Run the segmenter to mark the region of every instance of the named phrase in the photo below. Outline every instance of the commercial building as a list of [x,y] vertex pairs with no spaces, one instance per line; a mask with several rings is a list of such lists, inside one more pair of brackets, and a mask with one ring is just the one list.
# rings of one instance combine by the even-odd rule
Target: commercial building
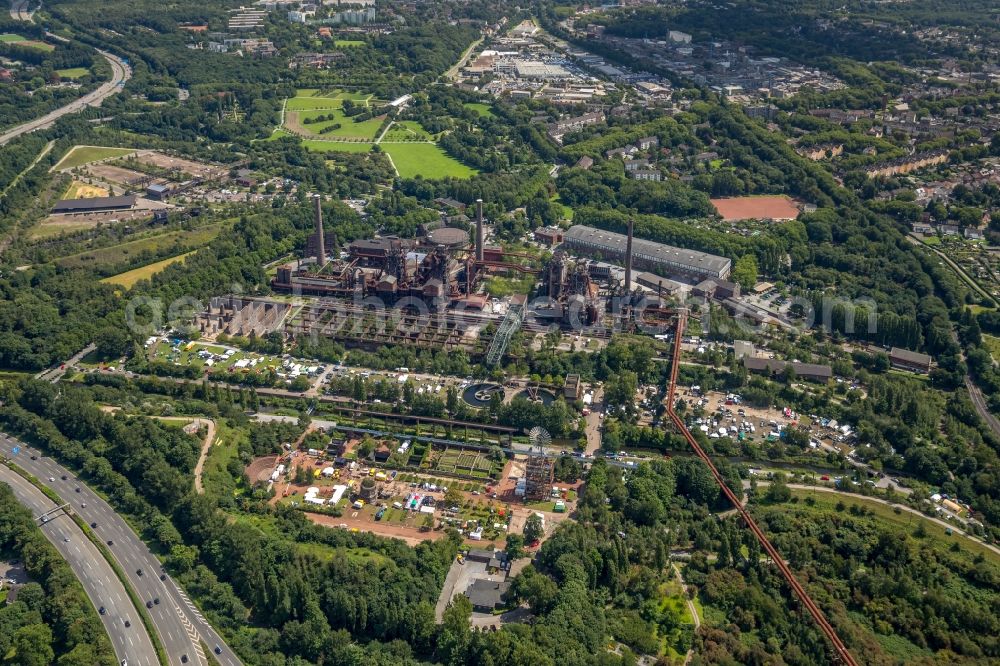
[[518,78],[525,79],[563,79],[572,77],[572,74],[562,66],[535,60],[514,60],[514,70]]
[[503,598],[511,586],[509,582],[498,582],[485,579],[476,579],[467,589],[464,594],[468,597],[475,612],[490,613],[504,605]]
[[795,377],[815,381],[824,382],[832,378],[832,366],[793,361],[791,363],[780,360],[750,357],[743,357],[743,365],[748,371],[766,374],[782,374],[789,365],[795,373]]
[[[724,280],[731,273],[731,259],[698,251],[685,249],[637,238],[633,242],[633,267],[640,270],[648,270],[702,279],[712,277]],[[603,259],[624,262],[626,251],[627,239],[626,235],[581,225],[575,225],[565,232],[563,246],[578,253],[593,256],[598,255]]]
[[563,242],[563,230],[557,227],[539,227],[534,232],[534,239],[538,242],[545,244],[549,247],[553,247]]
[[52,210],[52,214],[94,213],[114,211],[129,210],[136,206],[136,196],[132,195],[125,196],[99,197],[63,200],[56,203]]
[[692,295],[696,297],[715,298],[722,300],[729,298],[739,298],[741,291],[740,284],[718,279],[710,278],[701,282],[692,289]]
[[923,373],[929,373],[932,360],[930,356],[925,354],[896,347],[893,347],[890,352],[889,357],[890,362],[893,367],[906,370]]
[[162,201],[166,199],[170,196],[171,192],[169,185],[163,184],[151,184],[146,189],[146,197],[153,200]]

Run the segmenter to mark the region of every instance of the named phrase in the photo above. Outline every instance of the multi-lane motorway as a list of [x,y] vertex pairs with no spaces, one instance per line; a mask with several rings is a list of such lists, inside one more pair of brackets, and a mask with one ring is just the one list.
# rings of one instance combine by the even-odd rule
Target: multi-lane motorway
[[[213,657],[223,666],[240,666],[241,662],[173,580],[164,571],[161,564],[124,520],[102,499],[69,471],[35,449],[0,433],[0,456],[8,457],[53,491],[89,524],[96,523],[95,533],[103,540],[112,542],[109,549],[124,570],[130,585],[145,605],[166,652],[170,664],[207,664],[202,646],[202,641],[213,653]],[[21,448],[17,456],[12,453],[13,447]]]
[[88,106],[99,106],[104,99],[119,91],[126,80],[131,77],[132,71],[128,64],[120,58],[110,53],[99,50],[97,51],[108,61],[112,69],[112,79],[80,98],[41,117],[27,122],[17,126],[0,135],[0,146],[5,144],[18,136],[51,126],[62,116],[80,111]]
[[51,511],[57,507],[43,492],[5,466],[0,465],[0,481],[10,486],[18,500],[32,511],[36,518],[48,513],[49,518],[40,525],[42,531],[69,564],[96,609],[104,607],[105,611],[100,617],[110,637],[116,656],[130,665],[157,666],[157,656],[152,643],[126,591],[109,564],[96,547],[84,534],[78,525],[62,510]]

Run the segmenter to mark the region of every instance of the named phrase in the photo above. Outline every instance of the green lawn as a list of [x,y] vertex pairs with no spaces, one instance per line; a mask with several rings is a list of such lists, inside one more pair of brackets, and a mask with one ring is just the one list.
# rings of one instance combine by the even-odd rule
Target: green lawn
[[59,224],[41,224],[32,228],[29,233],[29,239],[41,239],[91,228],[95,225],[90,222],[69,223],[63,222]]
[[275,129],[272,133],[267,139],[263,139],[263,141],[274,141],[286,137],[293,137],[297,136],[293,134],[284,129]]
[[367,105],[373,96],[368,93],[340,91],[339,90],[323,91],[316,89],[298,89],[295,97],[287,99],[286,111],[299,111],[319,109],[336,109],[341,108],[345,99],[349,99],[355,102],[362,102]]
[[1000,338],[985,334],[982,335],[983,346],[986,347],[995,361],[1000,360]]
[[339,39],[335,40],[335,47],[354,47],[365,46],[367,42],[360,40]]
[[483,103],[466,103],[462,105],[468,109],[474,110],[481,116],[491,118],[495,116],[490,105]]
[[56,47],[43,41],[31,40],[14,33],[0,33],[0,43],[9,43],[16,44],[21,47],[32,48],[45,51],[53,51]]
[[574,213],[573,209],[563,203],[560,198],[558,194],[551,196],[549,201],[551,201],[561,208],[562,212],[563,218],[567,220],[572,221]]
[[83,67],[56,70],[57,74],[62,78],[67,79],[76,79],[81,78],[90,74],[90,69]]
[[231,428],[226,420],[220,418],[217,422],[216,437],[209,451],[202,473],[202,484],[206,493],[220,497],[225,496],[231,497],[237,493],[237,481],[229,471],[228,467],[231,461],[238,458],[239,441],[247,439],[247,432],[245,428]]
[[134,152],[135,149],[125,148],[90,146],[75,146],[67,153],[53,169],[57,171],[65,169],[69,169],[93,162],[113,157],[119,157]]
[[342,105],[342,99],[323,97],[301,97],[297,96],[287,100],[286,107],[286,111],[296,111],[318,109],[339,109]]
[[429,141],[433,138],[417,121],[396,121],[391,127],[382,140],[388,142],[409,141]]
[[[333,109],[315,109],[296,112],[298,121],[304,129],[320,138],[348,138],[368,140],[374,139],[384,120],[380,117],[371,119],[356,123],[353,118],[345,116],[339,108]],[[332,119],[320,122],[307,124],[304,120],[331,115],[336,116]],[[338,124],[342,126],[326,133],[322,133],[323,130]]]
[[35,40],[25,40],[17,42],[18,46],[30,48],[43,51],[50,52],[55,50],[55,46],[46,42]]
[[303,140],[302,145],[308,150],[316,152],[340,152],[363,153],[369,152],[374,144],[367,142],[326,141],[320,140]]
[[463,178],[468,178],[476,174],[476,170],[448,156],[438,145],[425,143],[415,143],[409,144],[381,144],[381,148],[389,154],[400,176],[407,178],[421,176],[426,179],[440,179],[448,177]]
[[536,280],[533,276],[514,278],[510,278],[495,276],[487,279],[486,285],[486,289],[490,296],[497,298],[501,298],[516,294],[522,294],[526,295],[530,294]]
[[100,280],[101,283],[115,284],[126,288],[130,288],[140,280],[149,278],[172,264],[183,260],[188,256],[194,252],[192,251],[119,274]]

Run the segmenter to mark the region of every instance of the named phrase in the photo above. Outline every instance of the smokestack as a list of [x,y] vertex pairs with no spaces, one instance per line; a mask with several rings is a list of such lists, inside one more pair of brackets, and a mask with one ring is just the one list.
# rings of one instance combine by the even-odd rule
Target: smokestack
[[633,226],[634,222],[632,218],[629,218],[627,226],[626,256],[625,259],[625,291],[628,295],[631,291],[632,279],[632,256],[633,234]]
[[326,262],[325,246],[325,242],[321,207],[322,203],[321,195],[318,194],[314,196],[315,224],[315,232],[317,239],[317,261],[320,267],[324,266]]
[[483,201],[481,198],[476,200],[477,213],[476,214],[476,261],[483,261],[484,257],[484,250],[483,245],[484,241],[483,236]]

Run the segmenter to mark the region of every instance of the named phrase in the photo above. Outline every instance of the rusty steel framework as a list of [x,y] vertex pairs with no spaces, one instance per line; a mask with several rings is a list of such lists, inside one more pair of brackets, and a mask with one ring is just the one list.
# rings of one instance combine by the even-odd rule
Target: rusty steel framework
[[716,482],[757,539],[762,547],[778,568],[796,596],[805,607],[819,628],[829,641],[834,651],[837,661],[848,666],[858,666],[856,661],[822,611],[799,582],[783,558],[754,520],[741,501],[727,485],[710,458],[698,443],[682,420],[675,412],[675,393],[681,353],[681,341],[686,322],[687,314],[686,310],[678,310],[677,315],[670,377],[666,401],[667,412],[672,422],[698,456],[709,468]]

